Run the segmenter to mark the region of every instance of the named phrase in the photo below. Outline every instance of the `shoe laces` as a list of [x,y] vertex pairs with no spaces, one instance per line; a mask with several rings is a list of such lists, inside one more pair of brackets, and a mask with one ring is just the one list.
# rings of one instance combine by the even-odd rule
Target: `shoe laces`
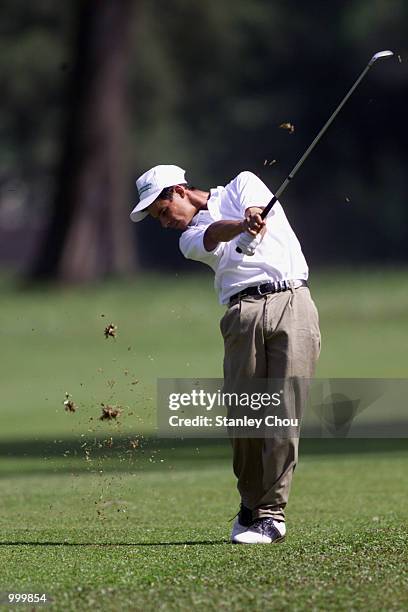
[[280,534],[276,526],[272,517],[262,517],[257,519],[253,523],[251,527],[252,530],[255,530],[262,534],[266,533],[267,535],[271,530],[276,533]]

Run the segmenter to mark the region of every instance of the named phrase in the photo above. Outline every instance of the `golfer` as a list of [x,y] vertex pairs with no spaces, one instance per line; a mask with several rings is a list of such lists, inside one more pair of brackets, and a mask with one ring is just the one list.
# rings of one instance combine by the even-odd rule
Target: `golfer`
[[[289,223],[279,202],[275,204],[267,218],[263,221],[260,214],[272,197],[272,193],[258,177],[249,171],[242,172],[225,186],[217,186],[208,192],[190,186],[186,180],[184,170],[175,165],[159,165],[144,173],[136,182],[140,199],[130,215],[132,221],[137,222],[150,215],[164,227],[182,231],[179,244],[181,251],[186,258],[203,262],[212,268],[215,274],[215,287],[226,310],[220,325],[224,340],[224,384],[230,390],[238,387],[243,379],[290,379],[307,380],[312,378],[320,350],[320,335],[317,311],[307,286],[308,268],[298,240]],[[246,437],[232,437],[233,466],[241,499],[240,509],[232,529],[231,542],[240,544],[273,543],[282,541],[286,535],[285,512],[298,453],[298,437],[269,436],[264,438]],[[255,250],[251,244],[240,253],[236,249],[238,239],[245,232],[257,238]],[[295,389],[293,399],[298,414],[303,407],[305,394]]]

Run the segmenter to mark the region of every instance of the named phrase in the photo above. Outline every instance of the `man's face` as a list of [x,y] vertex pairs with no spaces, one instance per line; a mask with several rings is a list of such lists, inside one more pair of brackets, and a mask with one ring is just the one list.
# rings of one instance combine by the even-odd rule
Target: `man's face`
[[173,190],[173,195],[172,199],[156,199],[148,208],[149,214],[154,218],[159,220],[163,228],[169,228],[184,231],[197,211],[197,210],[191,203],[188,197],[186,189],[181,186],[175,186]]

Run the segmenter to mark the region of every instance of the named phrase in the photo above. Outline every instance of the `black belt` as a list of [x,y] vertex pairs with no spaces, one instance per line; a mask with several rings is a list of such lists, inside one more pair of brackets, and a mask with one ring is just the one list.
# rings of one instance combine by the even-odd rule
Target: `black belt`
[[294,289],[304,286],[309,286],[306,280],[299,279],[292,281],[272,281],[256,286],[248,287],[230,297],[229,304],[235,300],[250,296],[260,296],[282,292],[291,288],[291,284]]

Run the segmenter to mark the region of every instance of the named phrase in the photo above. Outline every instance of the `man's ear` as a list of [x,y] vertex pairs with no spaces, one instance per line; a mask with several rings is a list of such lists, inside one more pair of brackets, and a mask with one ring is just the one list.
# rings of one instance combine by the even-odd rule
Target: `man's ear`
[[177,185],[175,186],[174,187],[174,191],[182,198],[184,198],[186,193],[186,190],[184,186],[182,185]]

